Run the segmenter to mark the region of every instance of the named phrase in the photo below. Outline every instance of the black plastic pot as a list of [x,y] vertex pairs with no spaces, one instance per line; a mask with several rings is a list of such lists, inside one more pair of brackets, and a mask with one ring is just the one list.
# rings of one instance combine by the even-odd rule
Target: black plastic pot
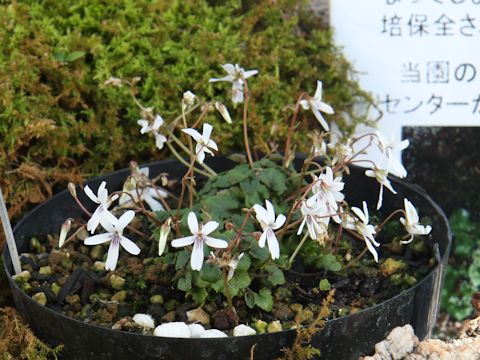
[[[23,316],[37,335],[53,345],[64,344],[62,358],[67,360],[86,359],[218,359],[250,359],[251,348],[255,345],[254,360],[271,360],[281,356],[281,349],[292,344],[296,334],[294,330],[283,331],[278,333],[214,339],[184,339],[155,337],[112,330],[74,320],[36,303],[17,286],[11,278],[12,267],[8,249],[4,247],[4,264],[17,309]],[[445,265],[447,261],[451,240],[451,235],[448,223],[442,211],[421,188],[396,179],[392,179],[394,187],[398,192],[398,197],[386,192],[383,204],[386,210],[404,207],[402,198],[406,197],[421,209],[422,216],[429,216],[434,224],[431,237],[439,264],[425,277],[413,287],[382,303],[354,314],[327,321],[325,328],[314,336],[313,345],[321,350],[323,359],[355,359],[371,352],[375,343],[383,339],[388,332],[398,325],[411,324],[420,340],[431,334],[437,315]],[[65,218],[83,216],[67,191],[63,191],[34,209],[19,222],[14,230],[19,251],[27,253],[30,238],[34,235],[57,232]],[[346,177],[346,196],[350,203],[358,205],[364,200],[375,204],[379,185],[372,179],[366,178],[361,169],[353,168],[350,176]],[[151,175],[163,172],[179,177],[184,174],[186,168],[177,161],[171,160],[149,164]],[[106,180],[110,191],[121,188],[123,182],[129,174],[129,170],[122,170],[88,182],[92,188],[97,188],[101,181]],[[234,164],[225,157],[208,158],[209,165],[217,171],[227,170]]]

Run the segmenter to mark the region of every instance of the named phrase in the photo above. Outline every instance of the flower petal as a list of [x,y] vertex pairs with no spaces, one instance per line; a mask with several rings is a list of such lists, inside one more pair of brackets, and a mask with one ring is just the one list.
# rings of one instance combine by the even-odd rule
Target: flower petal
[[233,77],[230,75],[228,75],[222,78],[211,78],[210,77],[209,82],[217,82],[224,81],[231,82],[233,81]]
[[268,224],[269,222],[269,216],[267,211],[263,206],[256,204],[253,207],[254,211],[256,212],[256,216],[257,220],[261,223]]
[[203,146],[201,151],[197,152],[196,159],[198,163],[202,164],[204,162],[205,158],[206,154],[205,156],[205,150],[204,152],[205,148]]
[[194,243],[193,248],[193,250],[191,256],[191,269],[196,270],[200,271],[202,267],[204,259],[203,245],[204,245],[202,240],[197,238]]
[[274,208],[272,204],[269,200],[265,200],[267,213],[268,215],[268,224],[276,222],[275,221],[275,212]]
[[269,230],[271,231],[267,231],[267,239],[269,251],[270,251],[272,260],[278,259],[280,254],[279,244],[277,239],[272,229]]
[[115,270],[118,261],[119,253],[119,242],[117,241],[112,241],[110,244],[105,265],[105,269],[108,271],[112,271]]
[[311,108],[311,109],[314,115],[320,123],[320,124],[324,129],[325,131],[329,131],[329,126],[325,119],[323,117],[318,109],[314,107]]
[[221,248],[221,249],[229,247],[228,246],[228,242],[224,240],[205,236],[204,238],[207,245],[214,248]]
[[301,100],[300,103],[301,107],[305,110],[311,109],[310,108],[310,103],[306,100]]
[[322,81],[318,80],[317,81],[317,87],[314,95],[314,99],[319,100],[323,99],[322,98],[322,88],[323,86]]
[[140,253],[140,249],[134,242],[127,238],[123,236],[121,236],[120,239],[120,243],[123,248],[128,252],[133,255],[137,255]]
[[335,113],[333,108],[329,105],[324,102],[319,102],[318,106],[318,110],[324,113],[331,115]]
[[247,70],[249,71],[245,71],[243,75],[245,79],[246,79],[257,74],[258,74],[258,70]]
[[152,126],[153,130],[157,130],[162,126],[164,122],[163,118],[159,115],[156,115]]
[[151,128],[149,126],[149,122],[145,119],[141,119],[137,121],[137,123],[140,127],[141,125],[140,133],[143,134],[147,133],[147,132],[151,131]]
[[211,133],[213,129],[212,125],[208,124],[209,123],[204,123],[203,126],[203,130],[202,137],[204,140],[205,144],[207,143],[210,138],[211,134]]
[[265,245],[267,237],[267,232],[269,229],[268,227],[262,234],[260,237],[258,244],[260,248],[266,247],[265,246]]
[[87,245],[95,245],[102,244],[111,240],[112,235],[109,233],[102,233],[104,234],[100,234],[93,236],[89,237],[84,240],[84,244]]
[[225,64],[221,65],[224,70],[230,75],[233,75],[235,72],[235,66],[232,64]]
[[187,222],[190,232],[193,234],[197,234],[199,231],[199,227],[197,218],[195,213],[193,212],[188,213]]
[[274,230],[276,230],[282,227],[284,224],[286,220],[286,218],[283,214],[279,214],[274,224],[273,229]]
[[173,240],[171,243],[172,246],[178,248],[176,247],[181,247],[190,245],[194,243],[195,237],[193,236],[187,236],[189,237],[185,237]]
[[188,129],[182,129],[183,132],[191,136],[194,140],[198,142],[201,138],[202,136],[197,130],[190,128],[186,128]]
[[127,210],[118,220],[118,224],[116,225],[117,229],[117,230],[122,231],[125,227],[129,226],[128,225],[133,219],[135,215],[135,212],[132,210]]
[[145,193],[144,191],[144,200],[153,212],[154,211],[160,211],[164,210],[164,208],[162,204],[158,201],[153,198],[149,193]]
[[201,233],[206,236],[207,235],[208,235],[217,229],[220,224],[218,222],[214,221],[208,221],[202,228]]
[[93,192],[88,185],[85,185],[84,190],[85,194],[94,202],[98,204],[100,203],[100,202],[97,197]]

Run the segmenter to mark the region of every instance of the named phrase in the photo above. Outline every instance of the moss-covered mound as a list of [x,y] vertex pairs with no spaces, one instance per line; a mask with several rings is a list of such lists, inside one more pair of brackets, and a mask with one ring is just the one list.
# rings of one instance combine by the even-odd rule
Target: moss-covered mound
[[[141,77],[138,98],[153,107],[167,120],[179,112],[182,92],[188,89],[201,96],[223,99],[231,110],[235,125],[220,124],[220,119],[212,113],[207,121],[219,124],[221,151],[226,152],[240,148],[241,106],[234,110],[225,90],[228,84],[213,86],[207,82],[210,77],[224,76],[219,65],[228,62],[241,64],[245,68],[257,68],[261,74],[250,84],[256,106],[249,120],[256,137],[254,145],[261,150],[267,141],[285,133],[287,116],[292,110],[284,105],[294,103],[301,91],[314,92],[317,78],[324,81],[325,101],[335,107],[337,113],[330,118],[347,130],[360,119],[353,115],[353,105],[358,100],[369,102],[368,98],[350,78],[351,68],[333,44],[331,32],[322,28],[320,19],[315,19],[307,4],[300,6],[297,0],[220,1],[194,0],[162,0],[76,1],[37,0],[0,4],[0,171],[0,184],[7,195],[11,216],[17,216],[31,204],[40,202],[69,180],[76,181],[118,167],[124,167],[132,159],[142,161],[169,156],[166,152],[158,153],[146,137],[140,137],[136,121],[140,116],[126,89],[107,88],[102,85],[110,76],[125,78]],[[296,136],[306,136],[306,130],[297,132]]]

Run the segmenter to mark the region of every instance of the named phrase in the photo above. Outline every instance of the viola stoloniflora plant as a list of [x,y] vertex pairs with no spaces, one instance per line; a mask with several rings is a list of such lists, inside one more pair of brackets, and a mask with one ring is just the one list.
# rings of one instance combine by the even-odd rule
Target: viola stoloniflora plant
[[[125,80],[111,77],[105,85],[129,89],[141,112],[140,133],[154,138],[157,149],[167,149],[187,168],[181,180],[162,174],[151,180],[148,167],[140,168],[132,162],[131,174],[120,191],[108,192],[108,184],[103,181],[97,190],[86,186],[82,190],[97,207],[92,214],[77,196],[75,185],[69,184],[70,192],[89,219],[67,219],[59,236],[50,236],[47,246],[32,239],[33,252],[45,252],[51,247],[48,263],[39,270],[46,277],[58,274],[50,287],[55,296],[78,266],[92,277],[90,289],[80,291],[73,283],[67,297],[57,299],[66,315],[88,322],[120,329],[173,337],[225,337],[277,331],[311,324],[318,315],[323,299],[334,296],[335,302],[329,304],[331,317],[343,316],[382,301],[414,283],[433,266],[427,243],[421,237],[430,234],[431,227],[420,224],[416,208],[408,199],[404,199],[405,208],[387,214],[381,213],[384,188],[396,194],[388,175],[406,176],[405,169],[393,154],[408,146],[408,141],[397,141],[376,133],[330,142],[329,124],[325,116],[335,111],[322,100],[322,82],[318,81],[314,96],[303,93],[292,108],[292,115],[282,154],[278,152],[279,144],[271,144],[271,151],[256,160],[250,150],[248,128],[250,92],[247,80],[259,78],[257,70],[245,70],[238,65],[225,64],[226,77],[209,80],[230,82],[234,107],[243,102],[243,136],[246,154],[231,156],[238,163],[229,170],[217,174],[204,160],[213,155],[222,147],[215,143],[215,129],[203,120],[208,112],[216,111],[229,123],[233,122],[225,105],[215,100],[202,100],[190,91],[184,92],[178,117],[169,121],[163,119],[154,109],[142,105],[134,96],[139,79]],[[363,163],[371,167],[364,173],[379,183],[378,215],[372,215],[370,206],[364,201],[360,207],[350,206],[343,193],[350,166]],[[313,144],[299,169],[294,166],[294,133],[301,110],[312,111],[320,126],[312,136]],[[382,155],[376,163],[361,156],[368,147],[378,147]],[[33,281],[17,279],[27,292],[40,285],[45,278],[38,277]],[[34,299],[46,304],[48,296],[37,290]],[[351,286],[342,286],[346,279],[352,279]],[[367,146],[359,146],[362,139],[368,142]],[[409,266],[413,257],[416,266]]]

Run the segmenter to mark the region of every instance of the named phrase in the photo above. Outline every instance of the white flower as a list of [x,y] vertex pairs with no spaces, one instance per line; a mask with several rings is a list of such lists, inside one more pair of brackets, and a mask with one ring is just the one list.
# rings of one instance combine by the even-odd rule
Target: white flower
[[87,231],[89,231],[93,234],[103,218],[109,214],[108,209],[113,201],[115,201],[118,197],[118,195],[114,195],[111,199],[108,195],[108,191],[106,188],[106,183],[104,180],[100,185],[97,191],[97,195],[96,196],[87,184],[84,188],[84,192],[91,200],[99,205],[94,212],[89,220],[87,224]]
[[388,176],[388,169],[384,169],[381,164],[380,166],[376,167],[372,170],[373,169],[366,170],[365,175],[369,177],[375,178],[380,185],[380,189],[379,194],[377,205],[377,210],[381,209],[383,202],[383,188],[385,187],[389,190],[394,194],[398,194],[393,188],[390,181],[387,176]]
[[232,101],[235,103],[240,103],[244,101],[244,92],[243,88],[245,79],[246,79],[257,74],[259,72],[256,70],[250,70],[246,71],[241,67],[237,64],[225,64],[221,67],[229,74],[222,78],[212,78],[209,80],[210,82],[225,81],[232,82]]
[[334,144],[331,143],[327,145],[330,150],[333,154],[332,164],[334,164],[338,163],[342,161],[347,161],[353,156],[354,152],[354,150],[351,143],[351,139],[349,139],[344,143],[339,142]]
[[185,111],[188,108],[194,105],[196,97],[196,95],[190,91],[187,91],[183,93],[182,105],[182,109]]
[[338,202],[344,201],[344,194],[341,192],[344,188],[344,184],[341,177],[335,177],[334,179],[333,171],[330,167],[326,167],[325,172],[321,174],[318,178],[314,175],[312,175],[313,180],[314,184],[312,188],[313,193],[320,199],[318,200],[325,202],[328,208],[330,208],[335,211],[338,209]]
[[140,133],[143,134],[151,132],[154,134],[156,146],[160,151],[163,147],[167,139],[164,135],[159,132],[160,127],[163,125],[164,121],[160,115],[156,115],[156,116],[152,125],[147,119],[141,119],[136,122],[141,126]]
[[220,102],[215,102],[214,106],[215,106],[216,109],[222,116],[227,123],[230,124],[232,123],[232,120],[229,113],[227,108]]
[[135,215],[135,211],[129,210],[122,215],[119,219],[109,213],[109,216],[102,219],[101,224],[108,233],[100,234],[86,238],[84,242],[85,245],[98,245],[110,241],[110,244],[106,261],[105,268],[107,270],[115,270],[119,255],[120,245],[128,252],[133,255],[138,255],[140,252],[140,248],[132,241],[124,236],[123,233],[124,228],[131,222]]
[[200,338],[201,336],[205,331],[204,327],[202,325],[193,323],[195,324],[188,324],[188,326],[190,333],[190,337],[193,338]]
[[301,211],[303,216],[303,220],[298,228],[297,235],[301,234],[306,223],[310,238],[313,240],[317,240],[320,235],[326,233],[330,218],[325,216],[327,211],[325,211],[325,207],[323,203],[319,202],[317,197],[312,197],[302,202]]
[[204,244],[214,248],[224,248],[228,247],[228,243],[224,240],[214,238],[207,236],[211,233],[216,230],[219,225],[219,223],[215,221],[208,221],[204,226],[199,226],[197,218],[194,212],[190,212],[187,219],[189,228],[192,236],[185,237],[173,240],[171,245],[174,247],[181,247],[193,244],[193,248],[191,258],[191,269],[200,271],[202,267],[204,259]]
[[211,329],[203,332],[200,336],[200,338],[217,338],[228,337],[225,333],[217,329]]
[[313,113],[323,128],[327,131],[329,131],[329,126],[328,124],[321,114],[321,112],[328,114],[334,114],[334,111],[332,107],[322,101],[322,82],[317,80],[317,88],[313,98],[309,98],[308,100],[301,100],[300,104],[304,110],[311,109]]
[[228,266],[229,269],[227,277],[227,281],[229,281],[233,278],[234,274],[235,271],[238,266],[239,261],[241,260],[244,255],[244,253],[241,253],[241,254],[233,256],[231,260],[229,261]]
[[122,192],[125,194],[122,194],[119,200],[119,205],[125,207],[130,207],[134,206],[134,202],[145,201],[152,211],[160,211],[164,210],[163,204],[156,199],[168,198],[168,193],[160,187],[156,186],[149,186],[150,183],[149,178],[149,167],[144,167],[133,173],[125,183]]
[[190,338],[191,334],[188,325],[183,322],[171,322],[165,323],[160,325],[155,328],[154,333],[153,331],[154,336],[164,337],[177,338]]
[[213,127],[207,123],[203,123],[203,133],[201,134],[196,130],[191,128],[183,129],[181,130],[191,136],[197,143],[195,150],[198,163],[203,163],[205,156],[205,151],[213,156],[214,154],[211,149],[218,151],[217,144],[212,140],[210,138]]
[[274,231],[282,227],[286,221],[286,217],[282,214],[275,218],[275,211],[273,206],[269,200],[265,200],[266,208],[262,206],[257,204],[253,206],[256,213],[256,217],[260,224],[262,228],[263,232],[259,240],[259,245],[262,249],[265,245],[267,240],[269,251],[273,260],[278,259],[280,255],[279,243],[275,235]]
[[104,86],[111,86],[118,87],[122,87],[122,80],[119,78],[115,77],[111,77],[104,82]]
[[155,328],[154,320],[153,319],[150,315],[146,314],[138,313],[133,316],[133,321],[139,325],[144,328],[148,328],[153,329]]
[[406,169],[402,164],[400,160],[396,157],[396,153],[401,151],[405,149],[409,146],[409,140],[397,141],[394,134],[388,140],[381,132],[377,132],[378,147],[382,153],[382,155],[388,159],[388,166],[389,172],[402,178],[406,177],[407,173]]
[[255,335],[256,333],[256,331],[252,328],[243,324],[239,324],[241,325],[237,325],[233,330],[233,336],[244,336]]
[[419,223],[419,216],[413,204],[409,200],[405,198],[404,203],[406,216],[405,218],[401,217],[400,221],[405,228],[407,232],[411,235],[409,240],[405,241],[400,241],[404,244],[407,244],[411,242],[415,235],[428,235],[432,229],[430,225],[424,226]]
[[350,217],[347,217],[347,220],[345,224],[345,228],[356,231],[358,233],[364,238],[366,245],[368,249],[372,254],[376,262],[378,262],[378,254],[374,246],[378,247],[381,245],[374,239],[374,234],[376,233],[375,229],[373,225],[369,224],[369,215],[366,201],[363,201],[363,211],[357,207],[353,207],[351,209],[358,218],[359,219],[354,220]]

